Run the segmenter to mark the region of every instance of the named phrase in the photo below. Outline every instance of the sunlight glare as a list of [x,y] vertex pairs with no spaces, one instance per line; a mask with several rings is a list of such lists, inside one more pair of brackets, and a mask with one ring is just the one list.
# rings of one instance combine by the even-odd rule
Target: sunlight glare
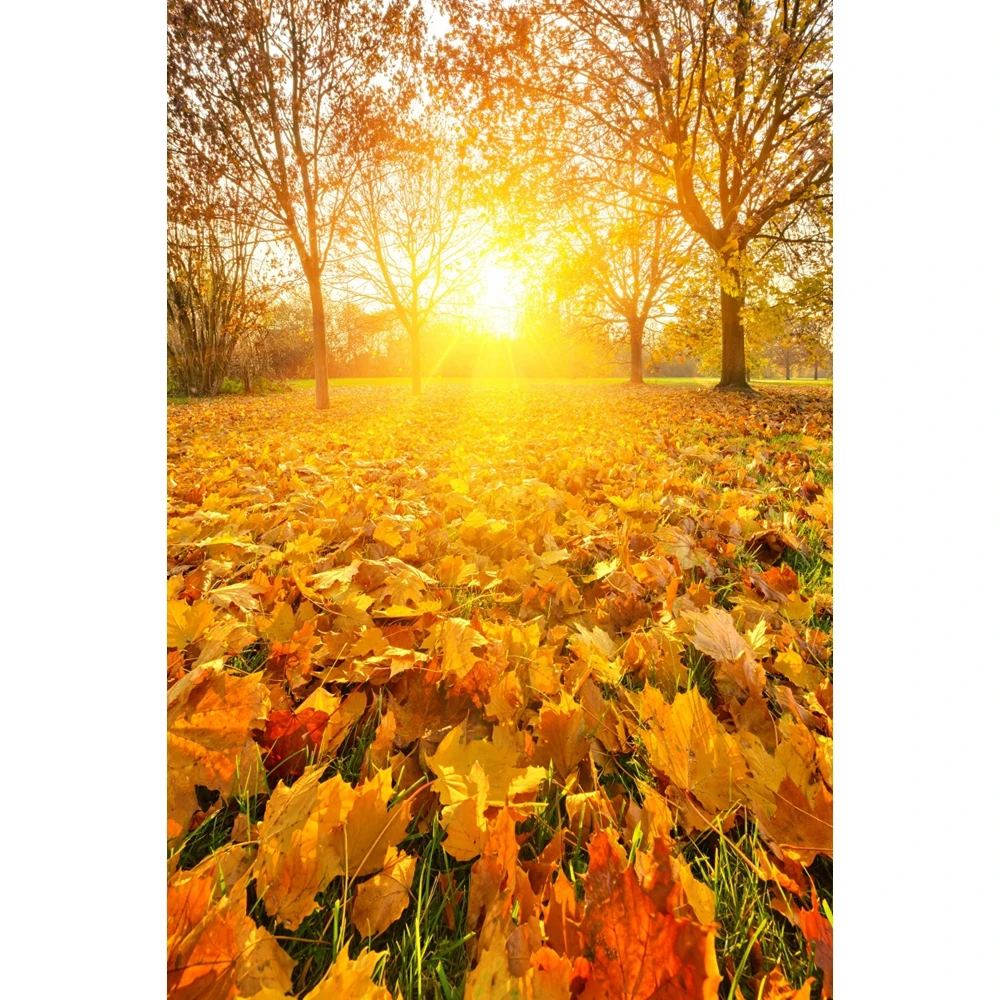
[[520,283],[516,274],[510,269],[495,261],[488,261],[480,276],[478,293],[476,297],[479,309],[494,335],[498,337],[514,338],[514,320],[517,312],[519,287]]

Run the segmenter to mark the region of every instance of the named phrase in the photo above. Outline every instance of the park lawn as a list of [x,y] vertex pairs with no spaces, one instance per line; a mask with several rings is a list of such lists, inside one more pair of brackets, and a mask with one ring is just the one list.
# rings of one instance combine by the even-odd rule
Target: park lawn
[[[727,998],[786,995],[782,982],[817,998],[830,967],[832,907],[832,394],[829,384],[765,384],[752,398],[700,391],[713,380],[671,380],[634,387],[617,380],[521,381],[428,379],[423,396],[412,398],[407,379],[331,380],[331,408],[317,413],[307,381],[288,394],[212,399],[168,410],[168,874],[173,911],[203,899],[172,975],[191,976],[200,954],[205,987],[305,997],[339,954],[374,963],[374,978],[405,997],[504,996],[551,979],[565,996],[613,989],[616,975],[640,992],[677,962],[687,980]],[[630,952],[631,945],[658,956],[654,970]]]
[[[718,377],[646,377],[645,384],[656,385],[695,386],[709,389],[718,382]],[[409,377],[398,377],[344,378],[332,378],[328,381],[331,386],[372,385],[410,385]],[[527,379],[526,383],[557,384],[617,384],[626,380],[619,376],[615,377],[546,379]],[[832,379],[794,378],[790,380],[774,378],[770,379],[750,379],[752,385],[805,385],[832,386]],[[314,390],[315,379],[289,379],[288,384],[292,388]],[[432,376],[427,381],[448,384],[483,380]],[[496,381],[510,381],[505,378]]]

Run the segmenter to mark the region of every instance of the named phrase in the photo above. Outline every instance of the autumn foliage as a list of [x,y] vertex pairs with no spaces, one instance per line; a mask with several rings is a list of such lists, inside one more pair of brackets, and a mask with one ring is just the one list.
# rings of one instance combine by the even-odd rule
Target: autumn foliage
[[[168,988],[171,998],[382,998],[398,994],[386,964],[416,906],[428,835],[438,829],[449,868],[431,881],[465,957],[465,979],[448,984],[456,997],[708,998],[723,994],[790,1000],[832,994],[832,927],[816,881],[832,856],[832,562],[831,403],[828,389],[766,389],[757,397],[724,397],[691,387],[487,383],[433,386],[417,400],[397,386],[334,388],[330,410],[316,414],[306,393],[174,406],[168,420]],[[790,940],[814,962],[815,978],[792,985],[786,969],[760,962],[750,940],[734,946],[688,848],[731,844],[748,828],[759,833],[759,850],[744,860]],[[329,967],[295,956],[314,933],[329,944]]]

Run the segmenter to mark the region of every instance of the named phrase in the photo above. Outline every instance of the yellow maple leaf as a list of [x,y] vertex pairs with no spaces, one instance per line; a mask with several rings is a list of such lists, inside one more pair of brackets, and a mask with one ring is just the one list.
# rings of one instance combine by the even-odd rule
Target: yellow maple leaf
[[416,858],[393,850],[389,855],[382,870],[358,886],[351,917],[353,925],[363,937],[375,937],[382,933],[403,914],[410,901],[410,888],[415,874]]
[[199,600],[190,605],[182,600],[169,600],[167,608],[167,648],[182,649],[199,638],[214,621],[215,612],[210,601]]
[[564,781],[569,778],[590,750],[590,741],[588,737],[584,709],[563,690],[559,694],[558,702],[546,702],[539,711],[538,731],[539,737],[533,759],[538,765],[546,766],[551,762],[555,772]]
[[302,1000],[393,1000],[392,995],[386,988],[373,982],[375,967],[385,954],[362,949],[357,958],[353,960],[349,958],[349,945],[345,945],[338,954],[336,959],[329,967],[322,979]]
[[478,760],[470,768],[469,779],[476,787],[476,794],[472,797],[463,799],[455,804],[443,806],[441,822],[448,835],[441,846],[453,857],[460,861],[472,860],[482,852],[487,837],[487,822],[485,814],[487,804],[489,780]]
[[673,703],[667,703],[656,688],[646,684],[640,695],[640,716],[647,729],[640,735],[653,767],[680,788],[695,795],[699,802],[714,813],[726,810],[730,805],[743,799],[741,785],[749,775],[736,739],[724,730],[699,691],[692,689],[676,696]]
[[372,536],[375,541],[381,542],[393,549],[397,548],[403,542],[403,536],[396,529],[393,522],[389,518],[384,518],[379,521]]
[[547,775],[546,769],[536,766],[518,767],[518,753],[514,749],[501,748],[486,740],[474,740],[464,741],[462,727],[456,727],[449,732],[439,746],[435,754],[427,757],[427,764],[437,777],[432,786],[438,793],[443,805],[454,805],[478,794],[478,786],[471,776],[472,765],[478,762],[489,780],[488,805],[502,806],[509,798],[534,792]]
[[324,768],[317,767],[307,771],[290,787],[280,783],[270,797],[258,832],[259,848],[254,867],[257,891],[268,913],[294,931],[316,907],[315,896],[337,875],[342,873],[342,853],[339,843],[334,843],[335,832],[339,834],[354,801],[354,790],[337,776],[325,782],[320,781]]
[[390,768],[378,771],[368,780],[360,783],[354,791],[354,800],[340,830],[334,832],[333,837],[340,859],[337,874],[344,874],[351,878],[366,876],[382,869],[391,850],[405,837],[411,814],[410,801],[405,799],[390,807],[389,803],[393,795],[392,773]]

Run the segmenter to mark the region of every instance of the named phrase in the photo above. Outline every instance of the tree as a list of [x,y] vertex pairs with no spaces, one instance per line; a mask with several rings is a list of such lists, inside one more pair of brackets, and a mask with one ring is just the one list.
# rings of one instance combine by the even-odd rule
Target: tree
[[483,237],[486,222],[469,201],[469,166],[465,158],[465,146],[440,131],[368,157],[359,172],[359,183],[352,202],[353,227],[348,243],[351,251],[344,262],[345,274],[352,287],[372,301],[393,309],[409,338],[412,390],[415,395],[421,393],[421,333],[426,323],[445,298],[474,283],[485,249]]
[[829,366],[833,344],[832,312],[833,308],[832,271],[830,266],[801,278],[793,286],[791,297],[795,309],[794,316],[797,328],[796,335],[807,360],[813,367],[813,378],[817,380],[819,366],[823,364]]
[[270,367],[277,376],[284,378],[305,378],[313,368],[312,352],[313,348],[311,303],[308,295],[297,287],[286,291],[269,312],[266,325],[266,349]]
[[176,152],[215,178],[238,173],[245,193],[270,220],[279,236],[292,244],[310,291],[317,409],[329,407],[322,277],[352,190],[356,160],[363,148],[412,97],[411,72],[425,32],[422,5],[400,0],[228,0],[168,0],[168,68],[170,132]]
[[393,310],[367,311],[357,302],[349,298],[339,300],[333,308],[334,323],[328,343],[332,356],[343,371],[355,375],[369,374],[375,360],[383,355],[394,332],[398,333],[398,322]]
[[[826,200],[832,173],[832,0],[564,0],[558,3],[520,3],[514,11],[489,10],[498,27],[476,50],[478,58],[493,58],[524,94],[558,100],[605,142],[616,143],[623,159],[633,150],[642,150],[665,209],[677,212],[712,253],[718,273],[723,368],[718,388],[748,390],[744,338],[744,310],[749,248],[760,237],[778,238],[789,211],[807,202]],[[468,3],[452,0],[468,24],[478,27]]]
[[254,337],[261,328],[271,292],[263,280],[258,259],[259,235],[252,216],[234,191],[227,202],[218,191],[203,194],[194,202],[180,199],[175,187],[168,220],[167,285],[168,364],[184,395],[217,395],[238,347]]
[[591,183],[575,186],[576,196],[567,203],[571,219],[563,234],[568,249],[567,257],[577,263],[577,272],[594,287],[600,304],[626,325],[630,349],[630,382],[643,383],[643,346],[648,320],[663,317],[672,282],[685,265],[685,233],[677,224],[677,219],[659,208],[650,198],[647,174],[634,162],[624,165],[612,159],[595,165],[597,175]]

